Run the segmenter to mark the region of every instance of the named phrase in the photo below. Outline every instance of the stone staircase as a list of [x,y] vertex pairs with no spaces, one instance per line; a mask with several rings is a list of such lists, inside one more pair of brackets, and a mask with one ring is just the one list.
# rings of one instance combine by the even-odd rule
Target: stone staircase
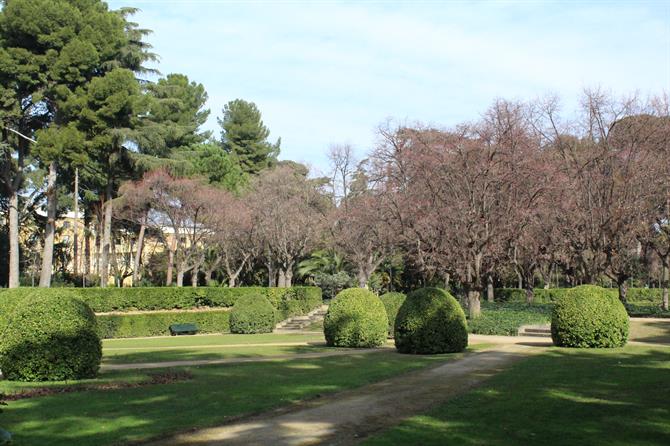
[[275,327],[275,331],[300,331],[312,324],[323,320],[328,309],[328,305],[321,305],[321,306],[313,310],[306,315],[300,316],[295,316],[280,322]]
[[551,332],[550,325],[525,325],[518,328],[518,336],[545,337],[551,337]]

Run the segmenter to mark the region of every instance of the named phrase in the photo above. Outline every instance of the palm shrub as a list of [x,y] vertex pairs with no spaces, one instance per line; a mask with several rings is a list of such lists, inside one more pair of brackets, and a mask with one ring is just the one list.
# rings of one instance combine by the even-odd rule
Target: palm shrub
[[273,331],[276,321],[276,312],[274,307],[266,297],[259,295],[247,295],[239,298],[233,307],[230,313],[230,331],[233,333],[245,334],[262,333],[269,333]]
[[616,295],[600,287],[592,285],[583,285],[569,290],[555,302],[552,314],[551,331],[553,341],[555,345],[565,347],[590,348],[610,348],[623,346],[627,343],[629,328],[629,319],[625,308]]
[[436,288],[422,288],[409,294],[399,310],[395,323],[395,330],[394,335],[396,348],[400,353],[433,354],[463,351],[467,347],[468,341],[467,326],[464,312],[454,297],[444,290]]
[[385,342],[387,335],[388,320],[385,308],[380,298],[367,289],[357,288],[349,288],[340,292],[331,303],[324,319],[324,333],[327,345],[341,347],[366,348],[382,346]]
[[6,378],[11,380],[28,381],[74,380],[95,377],[99,368],[102,354],[101,342],[96,330],[96,320],[93,312],[87,304],[66,294],[59,296],[55,294],[32,293],[24,296],[2,320],[0,343],[0,368]]
[[394,331],[395,322],[397,315],[398,311],[406,299],[406,295],[404,293],[396,292],[389,292],[379,297],[384,305],[387,314],[388,322],[388,337],[393,337]]

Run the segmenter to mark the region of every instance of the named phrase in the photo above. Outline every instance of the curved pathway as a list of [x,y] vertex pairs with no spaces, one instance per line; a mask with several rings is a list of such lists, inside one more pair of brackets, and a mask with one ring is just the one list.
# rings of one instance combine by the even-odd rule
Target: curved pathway
[[394,425],[409,416],[426,410],[476,386],[521,358],[544,349],[536,348],[519,343],[510,343],[509,337],[506,345],[499,345],[452,360],[435,367],[421,370],[316,400],[252,417],[218,427],[203,429],[162,439],[151,444],[155,446],[162,445],[182,446],[189,445],[260,445],[297,446],[319,444],[334,444],[343,445],[357,443],[359,439],[381,429]]

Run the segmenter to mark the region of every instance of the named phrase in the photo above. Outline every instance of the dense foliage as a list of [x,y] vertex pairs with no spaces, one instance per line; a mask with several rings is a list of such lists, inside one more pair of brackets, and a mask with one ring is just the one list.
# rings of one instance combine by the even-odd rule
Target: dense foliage
[[378,296],[368,290],[360,288],[350,288],[340,292],[331,303],[324,319],[324,332],[327,345],[341,347],[367,348],[380,346],[385,343],[387,336],[388,320],[385,308]]
[[396,317],[400,308],[406,299],[406,295],[404,293],[396,292],[391,292],[381,295],[380,298],[384,306],[387,314],[388,322],[388,336],[391,337],[394,335],[394,330]]
[[551,320],[551,315],[552,305],[548,304],[537,304],[529,305],[525,303],[513,302],[498,303],[482,302],[482,313],[480,317],[468,320],[468,328],[470,333],[488,335],[516,336],[520,327],[524,325],[538,325],[549,324]]
[[570,290],[557,300],[553,308],[551,326],[552,339],[557,346],[587,348],[606,348],[619,347],[625,345],[628,339],[629,321],[625,308],[616,296],[609,294],[602,288],[591,285],[583,285]]
[[0,340],[0,367],[6,379],[25,381],[70,380],[96,377],[101,359],[102,351],[101,343],[96,330],[96,322],[94,314],[86,304],[79,300],[67,295],[33,293],[18,299],[11,312],[3,316],[0,326],[2,333]]
[[230,331],[230,312],[226,310],[210,310],[206,311],[180,311],[119,314],[96,315],[98,335],[102,338],[116,338],[162,336],[170,335],[169,326],[178,323],[195,323],[198,327],[200,333],[222,333]]
[[429,354],[456,352],[463,351],[468,345],[467,325],[464,312],[456,299],[444,290],[436,288],[422,288],[409,294],[399,310],[395,324],[395,344],[398,351],[402,353]]
[[257,294],[244,296],[237,300],[230,313],[230,331],[233,333],[243,334],[264,333],[269,333],[273,331],[277,318],[275,309],[268,299],[261,295]]

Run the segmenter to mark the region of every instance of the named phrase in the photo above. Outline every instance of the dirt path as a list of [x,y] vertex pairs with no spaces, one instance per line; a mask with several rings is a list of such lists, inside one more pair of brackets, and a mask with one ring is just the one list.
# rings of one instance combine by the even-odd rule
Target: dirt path
[[[306,353],[286,355],[282,355],[234,358],[227,358],[207,360],[194,360],[166,361],[142,363],[116,364],[104,364],[100,366],[100,371],[130,370],[165,368],[175,367],[226,364],[233,364],[255,362],[266,362],[278,360],[305,359],[352,355],[352,349],[344,349],[324,352]],[[390,346],[382,349],[356,349],[354,353],[368,353],[380,351],[384,349],[391,350]]]
[[265,343],[228,344],[181,345],[181,346],[128,347],[104,347],[104,351],[126,351],[147,350],[151,351],[160,350],[182,350],[205,349],[226,349],[233,348],[256,347],[303,346],[326,346],[325,341],[301,341],[299,342],[287,342]]
[[189,445],[258,445],[297,446],[319,444],[330,444],[345,445],[357,443],[361,438],[379,430],[396,424],[407,417],[425,410],[452,397],[465,392],[522,358],[544,349],[515,344],[497,345],[491,349],[467,355],[463,359],[454,360],[433,368],[418,371],[293,407],[264,414],[226,425],[178,435],[152,443],[153,446],[164,445],[180,446]]

